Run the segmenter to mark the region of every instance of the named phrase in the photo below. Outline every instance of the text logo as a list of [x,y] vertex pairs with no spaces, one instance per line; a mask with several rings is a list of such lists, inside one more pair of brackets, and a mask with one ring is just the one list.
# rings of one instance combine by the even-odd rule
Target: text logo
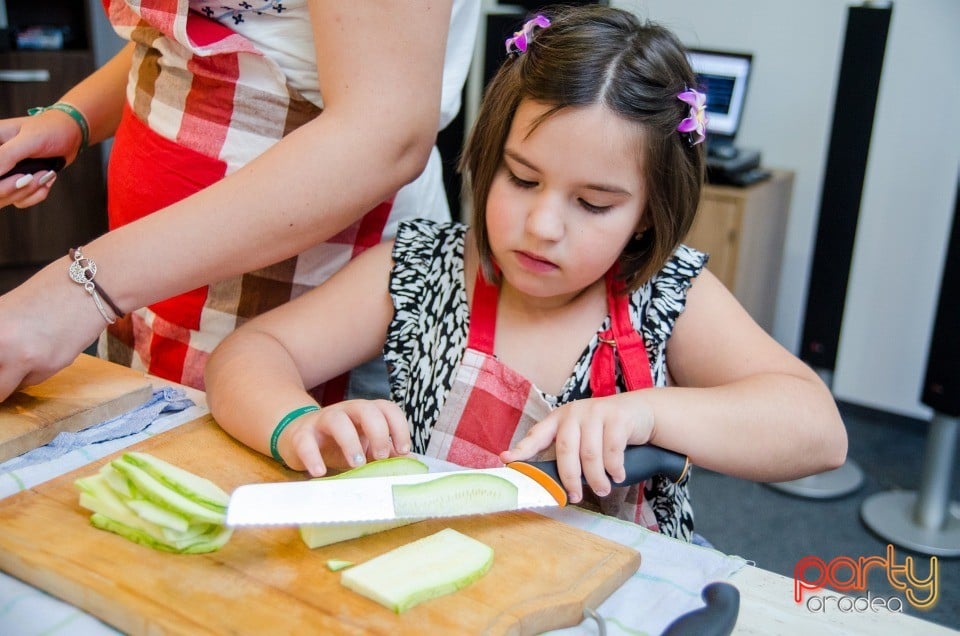
[[[937,557],[930,557],[927,575],[922,578],[917,573],[912,556],[905,557],[902,563],[897,563],[894,546],[888,544],[885,556],[862,556],[857,559],[845,556],[839,556],[827,562],[817,556],[807,556],[797,562],[794,572],[794,601],[799,604],[803,602],[805,593],[827,587],[840,592],[858,591],[863,592],[867,587],[867,574],[874,569],[883,569],[890,585],[903,593],[909,603],[917,609],[928,609],[937,602],[939,591],[939,569]],[[809,596],[807,606],[813,611],[822,611],[826,606],[826,600],[817,596]],[[883,597],[868,598],[869,609],[876,611],[877,601]],[[882,605],[894,611],[889,600],[883,599]],[[861,610],[850,601],[851,609]]]

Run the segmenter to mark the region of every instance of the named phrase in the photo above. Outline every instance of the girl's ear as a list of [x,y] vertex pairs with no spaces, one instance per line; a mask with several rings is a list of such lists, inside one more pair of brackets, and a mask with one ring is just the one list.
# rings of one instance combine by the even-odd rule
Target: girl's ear
[[637,226],[634,233],[634,238],[637,240],[641,240],[644,234],[650,227],[651,223],[644,218],[643,218]]

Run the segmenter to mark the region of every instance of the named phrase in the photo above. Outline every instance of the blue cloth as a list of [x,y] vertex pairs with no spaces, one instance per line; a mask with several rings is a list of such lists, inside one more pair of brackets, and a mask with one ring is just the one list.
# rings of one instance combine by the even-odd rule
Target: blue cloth
[[193,401],[187,397],[183,390],[169,387],[165,387],[154,392],[150,400],[129,412],[77,432],[62,432],[46,445],[27,452],[0,465],[0,473],[20,469],[35,464],[53,460],[77,448],[121,438],[141,432],[162,414],[179,412],[193,405]]

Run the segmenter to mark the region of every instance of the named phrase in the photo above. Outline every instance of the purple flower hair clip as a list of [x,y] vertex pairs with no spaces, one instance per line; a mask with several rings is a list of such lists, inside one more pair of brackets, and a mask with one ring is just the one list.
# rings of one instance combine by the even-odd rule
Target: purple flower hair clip
[[539,27],[541,29],[549,27],[551,23],[545,16],[539,14],[532,19],[526,22],[520,31],[515,32],[513,36],[506,39],[505,44],[507,54],[517,53],[518,54],[525,52],[533,38],[534,29]]
[[676,95],[678,99],[690,105],[689,116],[683,119],[677,127],[677,131],[687,134],[687,138],[691,146],[698,144],[704,141],[706,137],[706,127],[708,120],[705,109],[706,105],[706,96],[695,89],[688,89]]

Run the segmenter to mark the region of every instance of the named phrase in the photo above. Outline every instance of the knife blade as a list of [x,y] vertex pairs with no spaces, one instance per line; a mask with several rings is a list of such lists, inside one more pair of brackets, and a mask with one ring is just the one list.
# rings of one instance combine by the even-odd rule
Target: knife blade
[[[313,480],[242,485],[232,492],[227,511],[226,526],[267,526],[366,523],[411,519],[459,516],[507,510],[532,509],[566,505],[566,495],[560,484],[555,461],[538,462],[514,462],[505,467],[486,469],[470,469],[422,474],[338,480]],[[443,504],[413,513],[395,511],[393,486],[430,483],[453,475],[493,475],[509,482],[516,488],[517,499],[501,503],[495,509],[485,505],[482,510],[459,506],[453,510]],[[627,479],[615,485],[627,485],[641,482],[659,473],[677,481],[685,474],[689,462],[685,456],[653,446],[629,446],[624,454]],[[464,488],[471,488],[468,479]]]

